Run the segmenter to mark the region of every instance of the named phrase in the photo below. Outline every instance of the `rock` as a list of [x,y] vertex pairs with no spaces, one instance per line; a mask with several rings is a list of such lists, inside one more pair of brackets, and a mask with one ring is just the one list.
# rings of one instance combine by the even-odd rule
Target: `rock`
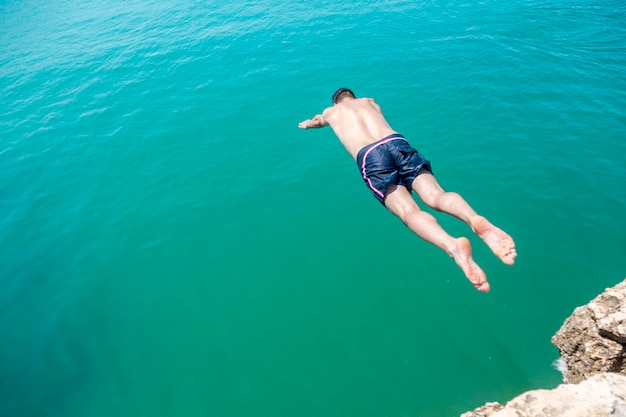
[[459,417],[490,417],[494,415],[498,411],[503,410],[504,406],[497,402],[486,403],[484,406],[478,408],[471,412],[464,413]]
[[527,392],[517,397],[503,406],[498,403],[488,403],[472,412],[464,413],[462,417],[626,417],[626,280],[612,288],[607,289],[587,305],[577,308],[553,337],[551,342],[559,349],[561,356],[558,366],[563,373],[565,383],[552,390],[536,390]]
[[594,376],[578,384],[563,384],[552,390],[537,390],[529,391],[517,397],[508,403],[504,407],[498,404],[500,408],[496,408],[484,410],[490,403],[472,412],[465,413],[460,417],[626,417],[626,376],[614,373],[602,373]]
[[565,382],[577,383],[595,374],[606,372],[615,372],[626,375],[626,279],[614,287],[606,290],[587,305],[575,309],[573,314],[566,320],[561,328],[552,338],[552,342],[560,351],[561,359],[565,366],[563,370]]

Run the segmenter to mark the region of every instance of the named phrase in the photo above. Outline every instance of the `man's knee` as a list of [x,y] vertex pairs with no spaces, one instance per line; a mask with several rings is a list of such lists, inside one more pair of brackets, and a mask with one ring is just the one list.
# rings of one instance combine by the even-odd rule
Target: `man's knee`
[[419,212],[420,210],[417,204],[411,195],[405,188],[396,192],[387,194],[384,203],[385,207],[392,213],[403,220],[415,212]]
[[393,207],[387,207],[389,211],[400,219],[403,223],[408,223],[410,219],[418,215],[421,211],[417,204],[411,198],[412,202],[406,202],[406,204],[396,205]]
[[442,196],[440,198],[446,201],[447,202],[451,202],[459,199],[462,197],[456,192],[444,192]]
[[446,206],[461,198],[459,194],[455,192],[450,192],[442,191],[440,192],[435,192],[431,194],[424,196],[423,199],[424,203],[430,207],[438,209]]

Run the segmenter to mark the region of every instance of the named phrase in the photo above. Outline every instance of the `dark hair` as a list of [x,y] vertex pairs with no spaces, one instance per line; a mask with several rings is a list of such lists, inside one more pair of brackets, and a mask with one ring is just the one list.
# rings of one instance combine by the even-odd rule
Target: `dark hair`
[[345,97],[349,97],[356,98],[355,94],[349,89],[345,88],[340,88],[332,95],[333,104],[335,104]]

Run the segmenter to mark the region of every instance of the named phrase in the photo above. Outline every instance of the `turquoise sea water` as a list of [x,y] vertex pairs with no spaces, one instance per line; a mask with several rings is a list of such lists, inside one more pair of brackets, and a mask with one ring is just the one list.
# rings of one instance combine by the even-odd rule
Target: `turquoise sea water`
[[[559,356],[549,340],[572,310],[626,277],[626,4],[622,1],[554,1],[415,2],[390,0],[366,2],[171,2],[0,1],[0,395],[0,417],[189,416],[454,416],[489,401],[505,402],[526,389],[555,387],[562,379],[551,363]],[[334,89],[345,86],[378,101],[392,125],[429,158],[443,187],[462,193],[477,210],[514,236],[520,253],[515,267],[504,266],[459,220],[435,214],[451,234],[471,236],[475,258],[487,273],[493,288],[490,294],[477,293],[446,254],[418,239],[379,205],[362,183],[355,165],[329,130],[300,131],[296,124],[327,107]]]

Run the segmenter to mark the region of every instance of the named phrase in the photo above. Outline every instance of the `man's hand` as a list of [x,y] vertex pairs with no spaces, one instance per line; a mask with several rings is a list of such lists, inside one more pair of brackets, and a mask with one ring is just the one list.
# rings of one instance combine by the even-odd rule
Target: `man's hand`
[[311,119],[307,119],[299,123],[298,127],[302,129],[308,129],[311,122]]
[[316,128],[320,128],[328,125],[323,116],[323,115],[320,114],[316,115],[311,119],[308,119],[303,121],[298,124],[299,128],[303,129]]

